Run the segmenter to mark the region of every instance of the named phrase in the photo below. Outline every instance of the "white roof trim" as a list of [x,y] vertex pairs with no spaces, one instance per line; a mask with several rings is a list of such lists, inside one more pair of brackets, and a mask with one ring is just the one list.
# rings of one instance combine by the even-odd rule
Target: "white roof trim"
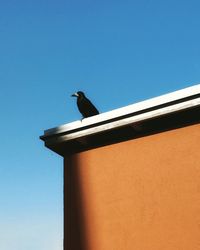
[[[195,98],[188,101],[183,101],[177,104],[167,106],[163,108],[159,108],[152,111],[148,111],[138,115],[134,115],[130,117],[126,118],[119,118],[129,114],[144,110],[155,107],[172,102],[180,100],[185,98],[189,98],[198,94],[200,94],[200,84],[190,87],[177,91],[167,94],[163,95],[130,105],[91,117],[83,119],[82,121],[78,121],[66,124],[55,128],[49,129],[44,131],[44,136],[42,137],[47,137],[62,133],[68,132],[68,134],[62,137],[62,139],[69,140],[80,137],[106,130],[126,125],[132,123],[155,117],[160,116],[165,114],[182,110],[186,109],[200,105],[200,98]],[[111,119],[116,119],[118,118],[120,119],[116,121],[110,122]],[[76,128],[80,130],[77,132],[73,132]],[[103,126],[97,124],[104,122]],[[88,126],[92,126],[92,128],[84,128]],[[71,129],[72,133],[70,133]]]

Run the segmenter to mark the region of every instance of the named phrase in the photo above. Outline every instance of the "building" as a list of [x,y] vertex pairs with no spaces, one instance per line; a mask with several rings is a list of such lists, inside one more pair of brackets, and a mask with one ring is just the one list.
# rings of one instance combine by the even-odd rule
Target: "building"
[[191,87],[131,105],[79,121],[71,123],[52,129],[46,130],[41,138],[46,143],[44,145],[64,158],[64,250],[178,250],[199,249],[200,243],[200,130],[199,122],[200,118],[200,84]]

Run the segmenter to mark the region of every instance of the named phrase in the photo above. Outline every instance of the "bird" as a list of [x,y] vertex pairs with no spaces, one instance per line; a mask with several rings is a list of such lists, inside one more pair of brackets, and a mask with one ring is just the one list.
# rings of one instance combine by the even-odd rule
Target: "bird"
[[71,95],[73,97],[77,97],[77,105],[79,110],[83,117],[84,118],[85,118],[97,115],[99,114],[99,111],[97,109],[92,103],[85,95],[84,92],[80,91],[77,92]]

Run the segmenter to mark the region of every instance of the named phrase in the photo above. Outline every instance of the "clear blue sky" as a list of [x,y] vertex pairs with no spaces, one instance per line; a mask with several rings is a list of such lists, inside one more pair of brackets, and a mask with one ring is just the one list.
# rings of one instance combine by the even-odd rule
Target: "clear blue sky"
[[69,95],[78,90],[84,90],[101,112],[107,111],[182,88],[196,84],[200,82],[200,17],[199,13],[200,2],[196,0],[170,0],[166,1],[152,0],[115,0],[89,1],[71,0],[67,1],[21,0],[8,0],[0,2],[0,110],[1,118],[0,129],[1,133],[0,152],[0,250],[62,250],[62,158],[45,148],[39,138],[43,130],[76,120],[80,118],[74,100]]

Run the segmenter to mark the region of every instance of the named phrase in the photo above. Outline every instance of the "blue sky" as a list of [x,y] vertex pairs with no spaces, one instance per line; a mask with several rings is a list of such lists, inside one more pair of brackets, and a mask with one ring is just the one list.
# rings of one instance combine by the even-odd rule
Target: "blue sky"
[[0,153],[0,248],[4,250],[48,250],[62,250],[62,184],[62,158],[45,148],[39,137],[45,129],[50,128],[79,119],[80,115],[77,110],[74,99],[69,96],[77,90],[84,90],[100,111],[104,112],[156,96],[196,84],[200,82],[200,18],[199,13],[200,5],[199,1],[170,0],[166,1],[150,0],[84,1],[77,0],[63,1],[28,0],[24,1],[9,0],[0,2],[0,109],[1,119],[0,128],[1,134]]

